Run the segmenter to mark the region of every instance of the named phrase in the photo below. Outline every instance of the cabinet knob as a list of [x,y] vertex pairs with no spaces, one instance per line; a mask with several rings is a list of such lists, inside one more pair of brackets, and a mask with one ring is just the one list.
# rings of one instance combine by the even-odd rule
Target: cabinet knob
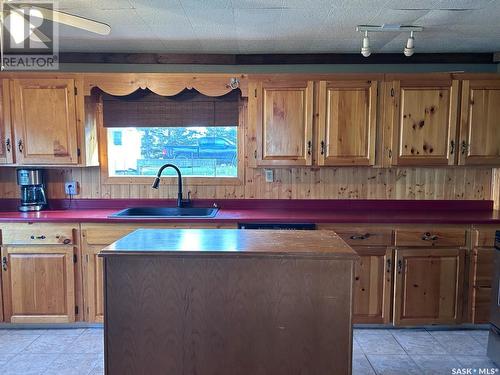
[[10,138],[7,138],[6,141],[6,151],[9,152],[11,151],[11,143]]
[[461,151],[462,155],[465,155],[468,150],[468,145],[465,140],[464,140],[461,145]]
[[312,147],[312,142],[310,141],[308,141],[307,146],[307,154],[310,155],[311,155]]
[[388,259],[387,259],[386,263],[386,267],[387,273],[391,273],[392,269],[392,262],[390,258]]
[[397,264],[398,269],[397,267],[398,271],[398,274],[401,274],[403,270],[403,264],[402,260],[398,260],[398,266]]
[[23,142],[24,141],[20,140],[18,142],[18,148],[19,152],[23,152],[24,147]]
[[453,139],[450,143],[450,153],[451,155],[454,154],[455,146],[455,142]]
[[321,141],[320,146],[320,151],[321,155],[324,155],[325,153],[325,142],[323,141]]
[[33,240],[38,239],[38,240],[42,240],[46,239],[46,236],[42,235],[38,236],[32,235],[29,237]]
[[350,236],[350,239],[355,240],[364,240],[369,238],[370,237],[370,233],[365,233],[367,234],[359,235],[354,235]]
[[438,240],[438,236],[436,235],[432,235],[429,231],[422,236],[422,240],[427,241],[434,241]]
[[2,259],[2,269],[5,271],[7,271],[7,258],[5,255]]

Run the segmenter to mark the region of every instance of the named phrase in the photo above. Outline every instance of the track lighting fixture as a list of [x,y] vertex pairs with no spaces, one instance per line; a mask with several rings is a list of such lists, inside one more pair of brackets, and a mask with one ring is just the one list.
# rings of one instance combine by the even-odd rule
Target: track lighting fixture
[[369,57],[371,54],[371,50],[369,44],[368,31],[365,31],[365,32],[362,43],[361,54],[365,57]]
[[369,43],[368,32],[410,32],[410,36],[407,41],[406,45],[403,51],[404,55],[408,57],[412,56],[414,53],[414,33],[416,32],[423,31],[423,27],[419,26],[408,26],[396,24],[384,24],[380,26],[376,25],[360,25],[356,27],[356,31],[364,33],[361,51],[361,54],[365,57],[371,56],[371,49]]
[[412,56],[414,53],[414,33],[412,30],[410,33],[410,37],[408,38],[406,46],[403,51],[405,56],[408,57]]

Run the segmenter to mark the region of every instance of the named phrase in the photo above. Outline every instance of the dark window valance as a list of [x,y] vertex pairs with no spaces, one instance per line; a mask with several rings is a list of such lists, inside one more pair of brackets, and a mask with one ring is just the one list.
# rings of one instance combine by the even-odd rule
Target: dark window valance
[[235,90],[223,96],[217,97],[206,96],[194,90],[186,90],[174,96],[160,96],[148,90],[141,89],[129,95],[123,96],[113,96],[102,92],[103,102],[103,113],[104,127],[180,127],[203,126],[238,126],[239,112],[239,101],[241,94],[240,90]]

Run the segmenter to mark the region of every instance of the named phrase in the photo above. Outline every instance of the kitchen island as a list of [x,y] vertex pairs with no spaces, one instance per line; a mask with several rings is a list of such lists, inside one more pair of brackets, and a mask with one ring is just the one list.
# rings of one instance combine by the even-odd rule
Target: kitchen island
[[281,375],[300,374],[305,375],[350,374],[352,350],[352,302],[353,264],[358,255],[333,231],[297,231],[210,229],[139,229],[102,250],[100,255],[104,260],[105,325],[105,374]]

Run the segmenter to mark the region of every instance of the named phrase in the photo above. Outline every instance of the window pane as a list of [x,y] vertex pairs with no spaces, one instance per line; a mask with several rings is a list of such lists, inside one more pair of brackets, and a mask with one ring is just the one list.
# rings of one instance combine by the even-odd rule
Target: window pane
[[[116,128],[108,129],[108,167],[110,176],[153,176],[164,163],[172,163],[179,167],[184,176],[207,177],[237,177],[238,154],[237,145],[237,126],[232,127],[198,127]],[[175,176],[175,171],[167,168],[162,175]]]

